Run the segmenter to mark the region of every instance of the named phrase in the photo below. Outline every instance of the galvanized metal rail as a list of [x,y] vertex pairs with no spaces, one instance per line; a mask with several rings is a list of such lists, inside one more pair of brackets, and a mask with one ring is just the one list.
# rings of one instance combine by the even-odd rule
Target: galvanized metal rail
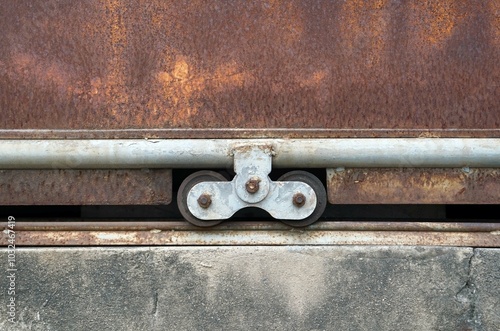
[[[466,222],[392,222],[356,221],[334,221],[320,222],[303,229],[295,229],[277,222],[227,222],[210,229],[200,229],[185,222],[173,221],[101,221],[56,220],[52,221],[18,221],[15,226],[17,246],[88,246],[117,245],[289,245],[394,245],[500,247],[500,222],[493,220],[486,223]],[[1,239],[1,245],[7,245],[8,229],[4,227]]]
[[195,140],[191,139],[155,140],[120,139],[112,140],[0,140],[0,169],[81,169],[166,168],[228,168],[234,163],[232,153],[235,148],[254,145],[267,145],[274,151],[273,167],[331,168],[336,167],[480,167],[500,167],[500,139],[490,138],[477,139],[469,138],[368,138],[364,139],[220,139]]

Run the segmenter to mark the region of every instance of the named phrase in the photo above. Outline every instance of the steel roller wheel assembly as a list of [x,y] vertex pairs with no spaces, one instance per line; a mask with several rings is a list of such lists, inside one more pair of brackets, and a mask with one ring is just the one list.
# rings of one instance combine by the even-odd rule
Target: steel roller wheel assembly
[[[206,182],[220,182],[227,181],[225,177],[214,171],[202,171],[196,172],[187,177],[182,183],[179,189],[177,197],[178,208],[185,220],[186,220],[192,224],[201,227],[207,227],[214,226],[222,222],[224,220],[203,220],[198,218],[191,213],[188,206],[187,201],[188,194],[193,187],[199,183]],[[211,207],[212,201],[211,195],[207,194],[202,194],[197,201],[201,208],[207,209]]]
[[259,146],[250,148],[247,146],[233,151],[234,155],[234,168],[236,175],[232,181],[228,181],[225,177],[215,171],[200,171],[192,174],[185,179],[179,189],[177,197],[178,207],[184,219],[196,226],[205,227],[214,226],[231,217],[239,210],[249,207],[256,207],[267,211],[271,216],[292,227],[304,227],[316,222],[324,212],[327,202],[327,194],[322,182],[314,175],[305,171],[292,171],[283,175],[277,181],[273,181],[268,177],[272,167],[272,150],[266,146]]
[[[20,171],[28,170],[73,169],[85,170],[124,169],[227,169],[232,165],[235,175],[231,180],[216,172],[206,170],[192,174],[179,186],[177,202],[181,213],[188,222],[201,227],[214,226],[230,218],[240,210],[250,207],[263,209],[272,217],[290,226],[300,227],[312,224],[322,216],[327,203],[327,196],[322,182],[309,172],[295,171],[284,174],[275,181],[269,176],[273,168],[286,169],[326,169],[329,191],[331,187],[331,176],[348,168],[410,168],[412,173],[423,173],[415,169],[430,169],[443,168],[462,172],[460,183],[465,183],[473,168],[485,168],[480,172],[495,175],[500,163],[499,139],[423,138],[416,139],[410,138],[350,138],[344,139],[211,139],[202,140],[180,139],[136,140],[132,139],[84,140],[60,139],[56,140],[4,140],[0,142],[0,169]],[[473,201],[498,202],[493,188],[488,198]],[[335,197],[330,196],[330,202],[336,202]],[[465,186],[458,194],[465,192]]]

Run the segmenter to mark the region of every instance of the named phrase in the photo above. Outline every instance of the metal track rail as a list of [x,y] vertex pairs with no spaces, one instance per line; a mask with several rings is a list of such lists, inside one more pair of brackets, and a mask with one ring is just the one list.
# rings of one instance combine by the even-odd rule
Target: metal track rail
[[[201,229],[180,221],[78,221],[74,220],[56,221],[17,221],[15,228],[17,246],[88,246],[123,245],[289,245],[399,245],[442,246],[500,247],[500,223],[486,222],[480,223],[470,222],[466,223],[454,222],[397,222],[335,221],[321,222],[303,229],[294,229],[277,222],[228,222],[210,229]],[[4,228],[1,239],[2,245],[7,245],[8,229]]]
[[85,169],[162,168],[227,168],[233,165],[233,149],[245,146],[266,146],[273,150],[273,167],[284,168],[380,167],[500,167],[500,139],[492,138],[474,139],[470,138],[372,138],[360,139],[215,139],[197,140],[193,139],[145,140],[132,139],[88,140],[0,140],[0,169]]

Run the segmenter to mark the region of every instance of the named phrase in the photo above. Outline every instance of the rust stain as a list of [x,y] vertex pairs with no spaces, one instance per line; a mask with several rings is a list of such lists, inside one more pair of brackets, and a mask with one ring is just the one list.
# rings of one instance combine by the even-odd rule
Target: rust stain
[[301,12],[296,2],[277,0],[271,0],[267,1],[262,1],[260,5],[262,6],[264,24],[262,29],[266,29],[264,33],[274,33],[278,32],[282,38],[285,47],[290,47],[299,41],[304,32],[303,19],[301,16]]
[[327,180],[328,196],[330,203],[337,204],[497,204],[500,200],[500,171],[496,169],[431,169],[411,168],[409,169],[328,169]]
[[48,0],[36,3],[21,1],[0,3],[0,93],[1,129],[116,129],[249,128],[400,129],[443,130],[495,129],[500,127],[499,88],[497,83],[500,76],[500,22],[497,0],[473,1],[450,0],[434,1],[359,0],[347,1],[263,0],[246,2],[226,1],[172,1],[89,0],[81,2]]
[[500,45],[500,2],[496,1],[492,1],[488,3],[490,7],[489,9],[493,14],[493,25],[492,23],[493,29],[493,41],[496,46]]
[[[106,14],[104,27],[110,31],[107,31],[109,40],[110,52],[106,70],[106,85],[105,96],[112,106],[111,111],[112,115],[116,118],[120,118],[122,110],[129,102],[129,96],[128,89],[126,85],[127,65],[126,57],[127,37],[127,29],[125,21],[127,13],[127,9],[122,0],[103,0],[103,10]],[[98,84],[91,87],[90,93],[98,92],[99,88],[98,78],[93,80]]]
[[412,2],[413,10],[417,19],[421,22],[418,26],[422,39],[434,45],[444,45],[443,41],[451,37],[454,31],[455,27],[461,24],[467,14],[460,1],[448,0],[443,0],[439,1],[426,1]]
[[[375,66],[379,66],[386,45],[385,38],[387,34],[389,13],[386,9],[387,1],[379,0],[371,2],[367,2],[363,0],[345,1],[343,11],[346,13],[345,18],[340,24],[342,33],[344,46],[348,51],[348,56],[354,56],[362,51],[365,62],[360,64],[369,68]],[[364,70],[361,66],[360,70]]]

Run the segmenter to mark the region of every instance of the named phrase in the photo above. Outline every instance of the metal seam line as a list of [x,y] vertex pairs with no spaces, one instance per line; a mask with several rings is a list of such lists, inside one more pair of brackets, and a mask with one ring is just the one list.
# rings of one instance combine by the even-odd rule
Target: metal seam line
[[281,168],[287,167],[306,168],[360,167],[500,167],[500,139],[496,138],[351,138],[333,139],[144,139],[68,140],[0,140],[0,169],[104,169],[159,168],[224,168],[231,167],[233,163],[232,151],[237,147],[254,145],[272,147],[274,155],[272,167]]

